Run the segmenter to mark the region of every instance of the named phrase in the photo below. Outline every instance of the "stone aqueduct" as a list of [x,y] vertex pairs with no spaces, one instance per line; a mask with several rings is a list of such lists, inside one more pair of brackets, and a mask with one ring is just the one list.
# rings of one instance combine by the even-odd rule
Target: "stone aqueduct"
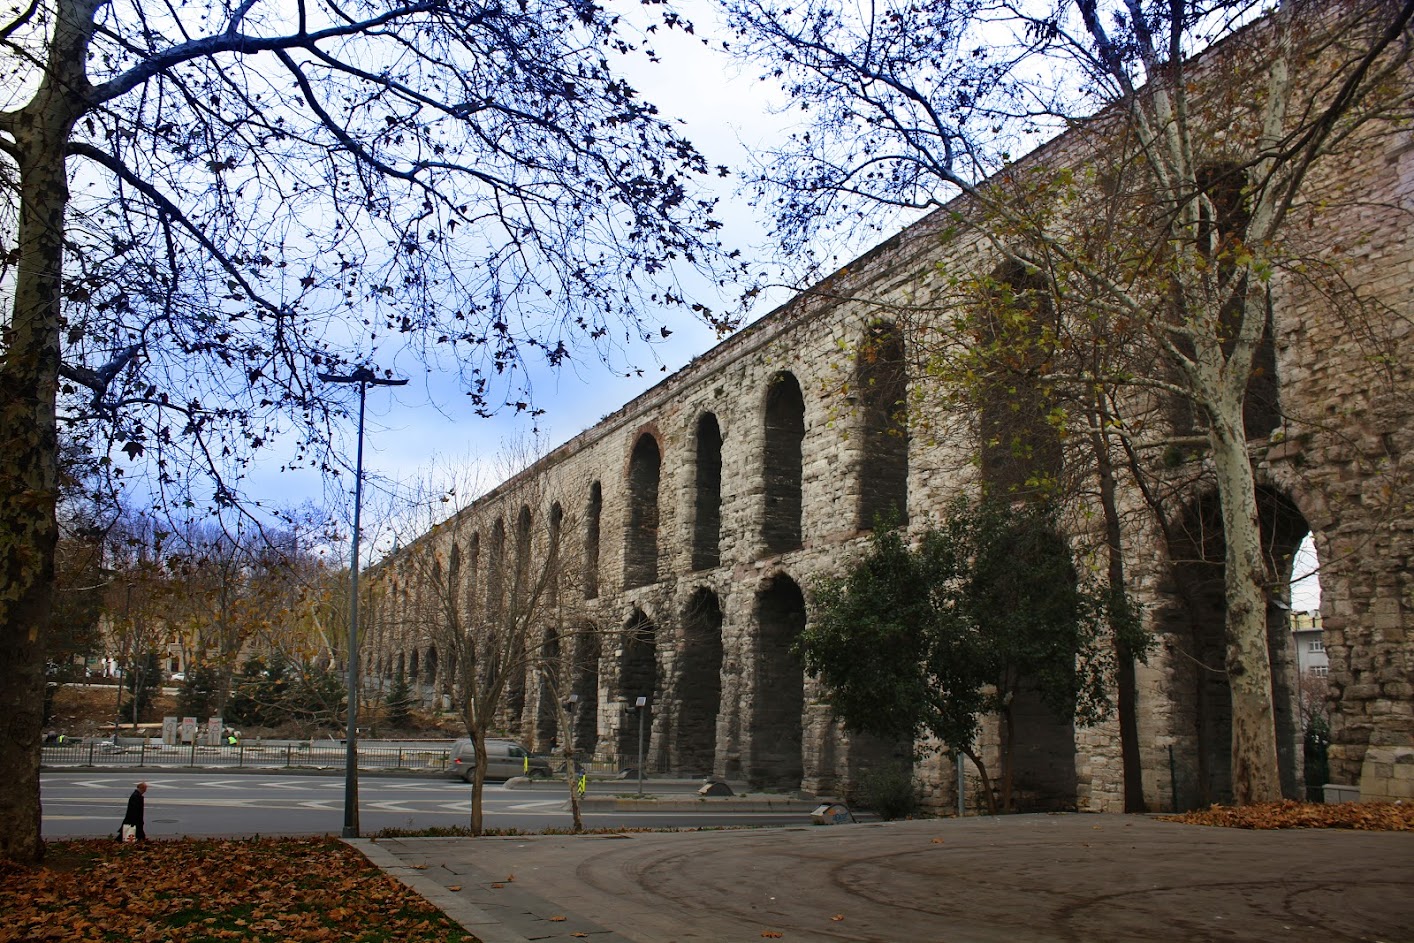
[[[562,604],[531,644],[559,652],[578,699],[572,738],[579,753],[611,754],[630,765],[636,749],[635,698],[651,698],[647,753],[651,767],[825,794],[847,790],[868,767],[901,751],[844,733],[789,647],[811,615],[809,586],[856,555],[877,511],[898,506],[914,529],[936,518],[952,496],[976,486],[975,453],[961,439],[912,433],[896,425],[894,402],[928,394],[906,368],[907,331],[887,318],[888,300],[912,303],[928,294],[942,252],[960,259],[981,250],[966,241],[939,248],[940,213],[913,226],[704,355],[474,503],[458,527],[441,527],[421,539],[462,560],[469,620],[515,591],[515,575],[555,537],[567,566],[558,590]],[[1251,444],[1263,492],[1264,534],[1279,571],[1309,530],[1321,558],[1322,609],[1332,723],[1331,780],[1361,786],[1365,797],[1414,796],[1414,494],[1408,473],[1414,430],[1410,342],[1414,313],[1414,249],[1407,233],[1414,208],[1414,140],[1407,129],[1379,137],[1342,170],[1341,184],[1360,191],[1319,211],[1308,228],[1315,253],[1336,242],[1348,246],[1344,279],[1383,304],[1379,322],[1337,317],[1317,294],[1290,283],[1275,286],[1270,337],[1281,419],[1273,434]],[[1212,492],[1197,487],[1176,518],[1194,540],[1171,560],[1153,522],[1126,535],[1130,569],[1158,644],[1137,678],[1144,799],[1151,809],[1192,806],[1227,796],[1229,711],[1222,662],[1221,563],[1221,533]],[[1040,804],[1103,811],[1123,808],[1118,724],[1078,729],[1023,710],[1018,733],[1017,785]],[[385,597],[370,616],[367,663],[375,687],[403,669],[428,699],[450,692],[452,670],[425,621],[410,617],[421,589],[405,550],[378,565],[373,580]],[[1270,609],[1285,788],[1300,788],[1295,661],[1279,586]],[[502,727],[542,751],[556,735],[552,697],[538,671],[514,682]],[[929,802],[946,808],[954,784],[951,758],[934,754],[914,767]],[[1064,161],[1069,145],[1064,137],[1031,160]]]

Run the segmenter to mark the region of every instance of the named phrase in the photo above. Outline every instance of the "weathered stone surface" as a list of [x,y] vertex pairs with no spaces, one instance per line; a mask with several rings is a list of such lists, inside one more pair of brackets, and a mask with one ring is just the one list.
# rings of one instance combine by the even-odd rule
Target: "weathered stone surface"
[[[937,518],[950,499],[977,486],[973,417],[937,411],[926,427],[894,428],[880,395],[895,396],[892,375],[859,357],[865,348],[907,351],[914,340],[887,313],[923,307],[942,290],[943,272],[976,267],[989,257],[974,238],[943,238],[947,212],[925,219],[724,342],[478,501],[470,511],[482,523],[431,540],[480,550],[480,575],[467,584],[464,606],[479,612],[508,591],[508,544],[526,494],[535,493],[533,552],[544,552],[546,506],[563,509],[565,571],[557,637],[565,659],[588,669],[572,685],[583,696],[573,729],[577,751],[628,758],[636,735],[633,698],[650,696],[649,768],[848,796],[866,770],[908,760],[909,747],[847,735],[789,648],[810,614],[809,586],[859,553],[874,511],[896,503],[915,532]],[[1281,418],[1269,441],[1252,443],[1273,559],[1287,559],[1309,527],[1320,555],[1332,733],[1331,780],[1360,786],[1364,797],[1407,796],[1406,758],[1414,748],[1411,714],[1414,506],[1409,464],[1414,438],[1414,332],[1414,249],[1408,236],[1414,211],[1414,144],[1406,130],[1375,137],[1310,186],[1293,252],[1330,265],[1370,303],[1357,317],[1332,307],[1316,280],[1283,275],[1272,284],[1272,318]],[[1133,488],[1124,494],[1129,576],[1158,644],[1137,673],[1144,796],[1151,809],[1194,807],[1226,797],[1230,712],[1223,663],[1221,583],[1192,561],[1211,557],[1212,490],[1197,476],[1172,506],[1197,535],[1191,556],[1169,552]],[[1118,727],[1112,720],[1084,730],[1047,720],[1037,711],[1026,720],[1018,788],[1036,807],[1123,808]],[[411,574],[395,555],[376,574],[391,595],[373,629],[375,681],[422,656],[421,688],[429,698],[450,688],[430,627],[409,615]],[[1274,605],[1270,619],[1285,786],[1301,786],[1294,666],[1284,612]],[[543,750],[557,734],[539,674],[530,671],[503,719],[505,728]],[[940,811],[954,808],[957,784],[951,754],[934,750],[915,769],[924,801]],[[1070,520],[1078,548],[1095,547],[1095,516],[1077,498]],[[1030,160],[1061,164],[1081,153],[1082,140],[1067,135]],[[927,380],[914,373],[909,388],[927,413]],[[994,757],[999,735],[994,723],[983,732],[983,751]],[[975,770],[963,788],[977,805]]]

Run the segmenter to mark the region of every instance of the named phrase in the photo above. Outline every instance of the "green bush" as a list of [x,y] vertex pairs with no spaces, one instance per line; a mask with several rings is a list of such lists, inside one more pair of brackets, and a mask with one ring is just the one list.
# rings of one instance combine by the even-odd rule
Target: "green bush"
[[906,765],[891,765],[864,773],[859,785],[859,796],[863,805],[887,821],[908,817],[917,812],[919,807],[919,798],[911,767]]

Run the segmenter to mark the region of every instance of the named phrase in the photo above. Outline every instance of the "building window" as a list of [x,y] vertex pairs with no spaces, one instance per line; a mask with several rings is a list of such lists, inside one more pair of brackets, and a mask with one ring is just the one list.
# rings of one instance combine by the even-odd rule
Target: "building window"
[[1323,641],[1319,640],[1314,640],[1309,643],[1309,652],[1323,652],[1324,648]]
[[1312,665],[1310,669],[1311,674],[1318,677],[1326,677],[1328,674],[1328,666],[1324,665]]

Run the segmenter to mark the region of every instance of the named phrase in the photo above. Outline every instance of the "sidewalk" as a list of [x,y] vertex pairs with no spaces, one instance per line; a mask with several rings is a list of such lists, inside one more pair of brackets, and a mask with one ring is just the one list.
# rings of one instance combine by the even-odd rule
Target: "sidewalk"
[[801,941],[873,941],[971,943],[1248,941],[1255,943],[1322,941],[1414,942],[1414,834],[1318,830],[1248,831],[1180,825],[1137,816],[1060,815],[978,818],[733,831],[462,839],[353,840],[373,861],[427,897],[486,943],[590,939],[602,943],[748,942],[768,938]]

